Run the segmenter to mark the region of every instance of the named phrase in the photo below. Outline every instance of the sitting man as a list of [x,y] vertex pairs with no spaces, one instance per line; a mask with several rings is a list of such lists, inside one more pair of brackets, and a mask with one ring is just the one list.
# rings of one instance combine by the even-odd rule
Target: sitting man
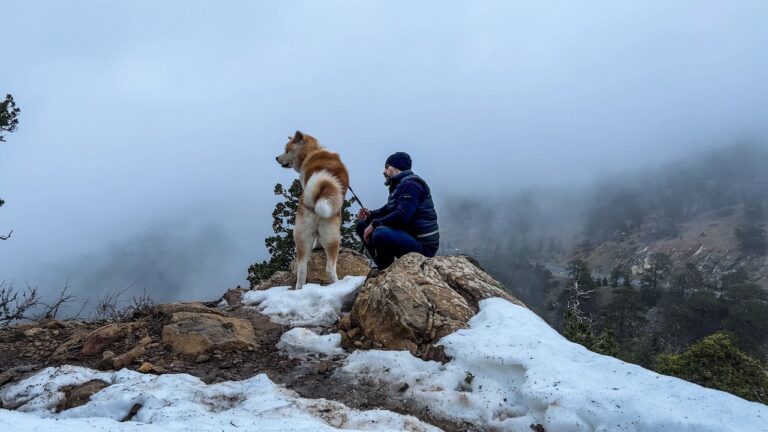
[[387,204],[377,210],[361,209],[357,216],[359,220],[355,230],[362,240],[378,268],[383,270],[393,263],[394,259],[411,252],[417,252],[428,257],[435,257],[439,244],[439,232],[436,213],[428,186],[425,181],[411,171],[412,162],[410,156],[403,152],[397,152],[389,157],[386,161],[383,174],[390,192]]

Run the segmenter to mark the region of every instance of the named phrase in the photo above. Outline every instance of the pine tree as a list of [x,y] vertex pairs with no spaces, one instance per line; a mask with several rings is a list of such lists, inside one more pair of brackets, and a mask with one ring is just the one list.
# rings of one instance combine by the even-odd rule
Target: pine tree
[[[5,142],[4,133],[11,133],[16,131],[18,124],[18,114],[20,113],[20,109],[16,105],[11,95],[7,93],[5,100],[0,103],[0,142]],[[11,237],[12,231],[6,235],[0,235],[0,240],[6,240]],[[4,205],[5,201],[0,198],[0,208]]]
[[768,376],[765,365],[752,358],[734,346],[729,336],[722,331],[707,337],[693,345],[685,352],[681,354],[659,356],[656,370],[660,373],[675,376],[700,385],[729,392],[746,399],[768,405]]
[[[272,214],[274,235],[265,238],[265,244],[270,255],[269,259],[259,263],[255,263],[249,267],[247,278],[251,287],[268,278],[277,271],[289,271],[290,264],[295,258],[295,246],[293,238],[293,229],[302,191],[300,180],[296,179],[287,190],[279,183],[275,185],[274,194],[283,198],[283,201],[277,203]],[[345,200],[342,209],[341,246],[359,250],[361,246],[361,242],[356,236],[352,222],[353,218],[349,209],[353,201]]]
[[4,133],[14,133],[18,125],[18,114],[20,113],[20,109],[16,105],[11,94],[7,94],[4,101],[0,102],[0,142],[5,142]]

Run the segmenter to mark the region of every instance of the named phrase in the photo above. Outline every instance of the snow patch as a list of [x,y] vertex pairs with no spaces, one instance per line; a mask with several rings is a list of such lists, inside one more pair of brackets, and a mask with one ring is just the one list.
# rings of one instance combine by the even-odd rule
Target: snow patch
[[565,431],[728,431],[768,431],[768,407],[741,399],[728,393],[704,388],[679,379],[661,375],[614,358],[593,353],[580,345],[569,342],[531,311],[501,299],[494,298],[480,301],[481,310],[470,322],[470,328],[458,331],[440,340],[451,360],[446,364],[421,360],[405,352],[383,351],[357,351],[349,356],[338,374],[348,374],[351,380],[382,382],[394,391],[406,389],[401,394],[408,402],[423,405],[443,418],[470,422],[480,427],[529,432],[531,424],[542,424],[546,430]]
[[246,305],[253,305],[263,314],[270,316],[272,321],[276,323],[293,327],[317,327],[330,326],[338,319],[343,305],[352,301],[356,293],[363,284],[366,278],[365,276],[346,276],[345,278],[335,283],[325,286],[321,286],[317,284],[307,284],[300,290],[293,290],[287,286],[276,287],[260,291],[248,291],[243,296],[242,303]]
[[341,334],[335,333],[324,335],[319,335],[310,329],[302,328],[294,328],[283,334],[277,345],[278,348],[285,351],[290,358],[300,358],[305,359],[313,354],[318,354],[327,356],[344,354],[344,350],[340,347],[341,341]]
[[[5,388],[0,393],[4,406],[16,406],[18,411],[0,410],[0,430],[27,431],[54,430],[58,432],[103,431],[181,431],[198,430],[235,431],[250,430],[295,431],[372,430],[379,431],[439,431],[411,416],[405,416],[383,410],[357,411],[340,403],[321,399],[304,399],[276,385],[264,373],[246,380],[207,385],[197,378],[186,374],[146,375],[125,369],[118,372],[98,372],[83,367],[63,366],[55,368],[48,368],[29,378]],[[81,384],[94,379],[101,379],[111,385],[92,396],[87,404],[55,414],[52,410],[64,395],[58,389],[65,385]],[[142,406],[131,421],[120,422],[136,403]]]

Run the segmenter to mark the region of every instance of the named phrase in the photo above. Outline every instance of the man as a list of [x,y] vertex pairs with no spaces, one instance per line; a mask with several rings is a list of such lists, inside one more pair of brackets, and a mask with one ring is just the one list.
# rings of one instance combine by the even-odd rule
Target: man
[[428,186],[425,181],[411,171],[412,163],[410,156],[403,152],[397,152],[389,157],[386,161],[383,174],[390,193],[387,204],[377,210],[361,209],[357,216],[359,220],[356,227],[356,231],[379,269],[386,269],[396,258],[411,252],[416,252],[431,258],[436,254],[439,244],[439,232],[436,213]]

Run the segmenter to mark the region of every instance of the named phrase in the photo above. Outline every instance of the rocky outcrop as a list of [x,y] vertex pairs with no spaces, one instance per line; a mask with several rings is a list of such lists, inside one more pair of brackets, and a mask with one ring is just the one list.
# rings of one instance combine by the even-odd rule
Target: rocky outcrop
[[[337,262],[337,275],[340,280],[347,276],[366,276],[370,270],[369,260],[363,254],[347,248],[341,248]],[[323,284],[324,285],[329,283],[325,268],[326,264],[326,259],[325,252],[321,249],[312,250],[308,263],[307,270],[307,283]],[[296,279],[296,261],[294,260],[291,264],[289,272],[283,271],[278,271],[269,278],[254,286],[253,289],[258,290],[265,290],[277,286],[291,286],[295,285]]]
[[124,338],[129,334],[145,326],[147,322],[138,321],[136,322],[109,324],[99,328],[86,336],[83,341],[82,354],[88,356],[94,355],[100,353],[108,346],[115,341]]
[[162,341],[177,353],[192,358],[217,350],[224,351],[234,349],[246,349],[254,347],[257,343],[255,334],[252,324],[248,321],[243,319],[226,317],[217,314],[189,312],[177,312],[172,314],[171,323],[162,328]]
[[519,305],[524,305],[503,289],[502,285],[465,257],[447,256],[428,258],[418,254],[409,254],[400,258],[377,277],[369,279],[362,288],[352,307],[350,329],[343,337],[360,333],[373,342],[373,346],[391,349],[406,349],[417,355],[429,357],[434,348],[433,343],[458,329],[466,327],[469,319],[479,311],[478,302],[485,298],[500,297]]

